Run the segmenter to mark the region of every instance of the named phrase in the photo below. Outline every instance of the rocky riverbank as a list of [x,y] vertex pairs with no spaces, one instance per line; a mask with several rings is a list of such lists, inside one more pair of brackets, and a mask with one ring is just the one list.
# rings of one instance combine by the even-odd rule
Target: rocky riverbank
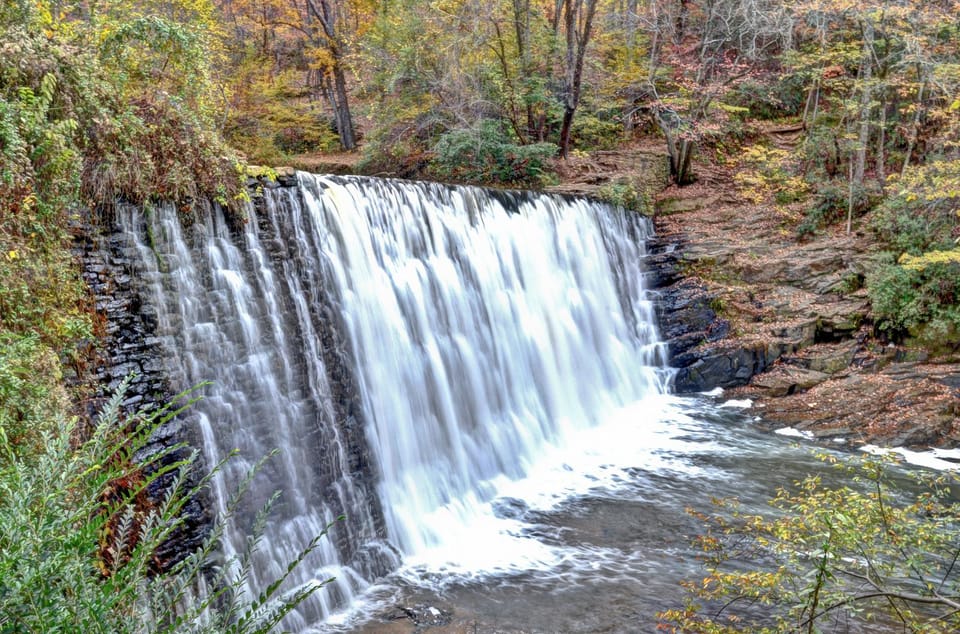
[[897,345],[874,336],[868,296],[862,286],[875,249],[868,234],[833,229],[804,242],[797,238],[788,210],[750,204],[736,196],[729,171],[706,169],[698,184],[684,189],[669,188],[659,194],[656,201],[658,237],[653,258],[660,268],[663,334],[669,341],[673,364],[679,368],[675,387],[681,392],[706,391],[716,387],[731,388],[724,397],[751,400],[760,425],[772,429],[791,426],[812,438],[859,445],[873,443],[892,446],[939,447],[960,445],[960,355],[932,358],[925,350]]

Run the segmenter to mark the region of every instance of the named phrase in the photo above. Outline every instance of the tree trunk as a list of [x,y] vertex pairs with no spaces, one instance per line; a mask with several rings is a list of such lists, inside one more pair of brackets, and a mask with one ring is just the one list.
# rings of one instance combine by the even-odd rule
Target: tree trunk
[[560,142],[561,155],[565,160],[568,156],[571,128],[576,108],[569,105],[565,106],[565,107],[560,134],[561,144]]
[[335,118],[342,148],[349,151],[356,148],[356,139],[350,111],[345,75],[338,59],[333,67],[334,85]]
[[846,234],[850,234],[852,230],[852,221],[855,197],[854,180],[854,173],[855,167],[852,159],[849,166],[848,206],[846,224]]
[[917,102],[907,147],[901,172],[901,177],[905,175],[916,143],[919,135],[919,129],[923,107],[924,94],[926,87],[926,80],[921,85],[917,98]]
[[[815,80],[808,93],[801,119],[803,126],[808,129],[812,128],[816,121],[819,103],[820,89],[820,79],[818,76]],[[808,124],[808,115],[811,117]]]
[[636,37],[638,26],[638,0],[627,0],[625,10],[624,23],[625,33],[626,59],[627,69],[632,68],[634,60],[633,58],[636,47]]
[[356,146],[356,139],[349,107],[349,102],[343,63],[344,56],[343,49],[343,40],[338,32],[336,7],[327,0],[319,0],[319,8],[314,0],[307,0],[306,5],[309,14],[313,15],[319,22],[322,28],[325,40],[323,44],[330,54],[332,61],[329,70],[333,77],[333,102],[335,120],[342,147],[346,150],[353,150]]
[[885,134],[887,110],[887,104],[882,98],[879,107],[879,112],[880,118],[878,126],[876,166],[877,181],[882,185],[886,181],[885,164],[885,148],[886,138]]
[[654,112],[654,120],[665,137],[670,166],[670,176],[672,181],[678,185],[684,185],[692,182],[690,166],[695,145],[693,140],[686,138],[681,138],[678,133],[680,128],[679,121],[671,121],[667,119],[659,112]]
[[867,149],[869,144],[872,89],[873,59],[873,26],[868,20],[863,26],[864,39],[862,69],[860,80],[862,84],[859,115],[860,117],[858,138],[855,156],[855,163],[851,181],[853,185],[862,186],[864,179]]
[[[624,24],[625,32],[626,58],[626,68],[628,72],[633,68],[636,45],[636,37],[638,26],[638,7],[637,0],[627,0],[625,8]],[[623,115],[624,137],[628,139],[632,136],[634,128],[633,115],[634,104],[632,98],[629,98],[624,108]]]
[[693,152],[695,148],[694,142],[688,139],[684,139],[680,141],[679,153],[679,159],[676,171],[675,181],[679,185],[685,185],[692,182],[692,174],[690,169],[692,160]]
[[573,117],[579,104],[584,60],[586,50],[592,30],[592,24],[598,0],[564,0],[564,19],[567,49],[565,62],[566,66],[564,104],[564,116],[560,138],[560,154],[564,159],[568,158]]
[[530,8],[530,0],[513,0],[513,16],[518,56],[520,64],[521,92],[523,97],[526,120],[526,135],[518,135],[522,139],[543,141],[543,130],[538,124],[535,111],[530,98],[529,87],[523,85],[522,78],[527,78],[534,75],[534,70],[532,62],[530,26],[531,13]]
[[687,21],[689,9],[688,8],[688,0],[679,0],[679,8],[674,25],[674,44],[679,45],[681,44],[685,35]]

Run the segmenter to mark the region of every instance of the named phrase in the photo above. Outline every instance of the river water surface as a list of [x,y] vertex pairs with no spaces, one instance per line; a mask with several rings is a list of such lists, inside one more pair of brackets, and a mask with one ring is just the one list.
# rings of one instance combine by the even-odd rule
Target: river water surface
[[711,498],[735,495],[760,508],[775,492],[817,466],[807,451],[780,437],[757,432],[741,409],[716,396],[674,397],[655,315],[656,292],[646,287],[645,246],[651,224],[639,215],[586,200],[428,184],[299,174],[299,186],[268,190],[243,227],[228,222],[216,206],[185,223],[173,207],[121,209],[120,222],[139,267],[146,303],[154,307],[173,382],[182,388],[211,380],[193,414],[207,463],[216,464],[234,449],[239,453],[213,482],[213,511],[225,514],[233,489],[260,458],[277,449],[226,533],[223,556],[228,567],[245,549],[250,520],[274,489],[282,492],[244,587],[252,598],[281,573],[307,542],[333,521],[327,540],[291,575],[289,588],[335,577],[283,623],[288,631],[385,631],[378,615],[398,605],[451,606],[462,623],[477,623],[476,632],[653,632],[655,612],[681,603],[680,580],[699,573],[690,542],[698,527],[684,509],[709,510]]
[[528,478],[506,484],[489,505],[488,515],[463,539],[424,555],[370,589],[367,598],[350,611],[333,617],[329,630],[372,633],[385,631],[384,606],[429,606],[451,611],[461,631],[501,632],[655,632],[657,611],[682,606],[684,594],[679,581],[699,578],[704,574],[691,539],[704,527],[686,512],[688,508],[709,512],[715,498],[737,497],[746,509],[762,512],[777,490],[823,468],[811,455],[811,448],[757,429],[739,407],[725,407],[723,397],[660,395],[629,404],[586,434],[575,436],[567,446],[544,453]]

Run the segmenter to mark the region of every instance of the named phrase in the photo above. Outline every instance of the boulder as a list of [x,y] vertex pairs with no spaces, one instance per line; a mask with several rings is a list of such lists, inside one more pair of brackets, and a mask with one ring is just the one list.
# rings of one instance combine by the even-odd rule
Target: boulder
[[708,208],[715,205],[719,199],[718,195],[690,198],[666,198],[656,202],[656,213],[660,215],[669,215],[688,212]]
[[786,396],[807,390],[827,380],[830,375],[826,373],[800,367],[785,365],[781,364],[765,373],[755,376],[751,382],[751,386],[760,389],[764,396],[771,397]]
[[708,391],[717,387],[727,388],[746,385],[753,376],[766,368],[769,362],[767,346],[761,343],[716,348],[710,348],[679,356],[674,359],[674,365],[680,366],[674,378],[674,389],[679,393],[688,393]]

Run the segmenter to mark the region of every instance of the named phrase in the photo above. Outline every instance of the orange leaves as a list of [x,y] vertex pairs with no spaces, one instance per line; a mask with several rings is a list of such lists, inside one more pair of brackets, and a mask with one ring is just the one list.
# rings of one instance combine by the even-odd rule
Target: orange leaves
[[833,65],[824,68],[821,72],[821,77],[824,79],[831,79],[841,77],[845,75],[846,73],[845,69],[841,66],[837,65]]

